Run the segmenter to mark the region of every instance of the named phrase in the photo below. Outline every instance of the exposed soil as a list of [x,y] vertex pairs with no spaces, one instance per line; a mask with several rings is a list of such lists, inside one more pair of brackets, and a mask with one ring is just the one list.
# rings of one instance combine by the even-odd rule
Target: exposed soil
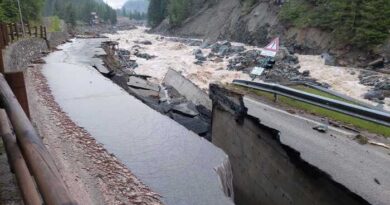
[[148,205],[161,204],[159,196],[143,184],[113,155],[106,150],[84,129],[76,125],[61,109],[55,101],[53,96],[42,73],[40,65],[35,65],[26,71],[25,77],[32,121],[39,133],[57,165],[65,183],[74,199],[80,204],[139,204]]

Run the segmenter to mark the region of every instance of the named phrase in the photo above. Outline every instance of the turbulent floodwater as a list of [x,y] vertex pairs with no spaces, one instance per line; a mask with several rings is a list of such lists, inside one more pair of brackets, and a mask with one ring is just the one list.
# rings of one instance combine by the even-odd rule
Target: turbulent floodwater
[[[309,69],[311,77],[315,78],[320,82],[329,84],[331,87],[330,89],[346,95],[373,105],[379,105],[377,103],[364,99],[364,94],[372,88],[359,83],[359,78],[360,70],[355,68],[342,67],[334,66],[329,66],[324,64],[324,60],[320,56],[304,55],[299,55],[299,61],[301,66],[300,71],[302,72]],[[390,110],[390,100],[388,97],[385,101],[384,110]]]
[[[202,66],[194,64],[195,58],[192,52],[199,47],[189,46],[182,43],[170,41],[159,35],[145,33],[145,28],[138,28],[138,29],[127,31],[121,31],[117,34],[109,34],[107,35],[111,40],[119,42],[119,47],[123,49],[131,50],[134,45],[139,45],[133,42],[147,40],[152,42],[152,45],[141,45],[140,51],[157,56],[155,59],[149,60],[134,57],[140,66],[134,70],[139,74],[143,74],[152,76],[156,82],[161,82],[169,68],[182,72],[183,75],[192,81],[202,89],[207,90],[210,82],[215,82],[230,83],[233,79],[251,80],[248,75],[237,71],[230,71],[226,70],[228,63],[228,59],[223,59],[223,62],[214,62],[206,61]],[[378,104],[371,101],[365,100],[363,96],[370,88],[359,83],[359,70],[352,68],[337,67],[324,65],[324,61],[318,56],[300,55],[299,58],[301,66],[301,71],[307,70],[311,70],[311,76],[321,82],[331,85],[331,89],[340,93],[363,101],[374,105]],[[386,104],[385,109],[390,110],[390,99],[386,99]],[[207,56],[211,49],[202,49],[203,53]],[[261,49],[259,48],[245,45],[247,49]],[[352,71],[357,74],[351,75]]]
[[[147,60],[140,58],[136,58],[139,67],[135,70],[137,74],[143,74],[152,76],[156,82],[161,82],[169,68],[179,71],[181,71],[184,76],[192,81],[202,89],[207,90],[210,82],[215,82],[230,83],[234,79],[250,80],[249,75],[236,71],[231,71],[225,70],[228,64],[228,60],[224,58],[223,62],[214,62],[206,61],[202,66],[194,64],[196,60],[193,54],[193,50],[200,47],[189,46],[179,42],[170,41],[165,38],[159,38],[162,36],[145,33],[145,27],[128,31],[119,31],[118,34],[106,34],[111,40],[119,42],[119,47],[123,49],[131,50],[134,45],[139,45],[133,42],[138,41],[148,40],[152,42],[152,45],[140,45],[141,47],[140,51],[157,56],[157,58],[151,60]],[[203,53],[207,56],[211,49],[202,49]]]
[[47,63],[43,69],[43,73],[47,80],[55,99],[64,111],[80,126],[85,128],[98,142],[103,143],[106,149],[117,156],[137,177],[154,191],[162,195],[162,200],[165,204],[178,205],[223,205],[234,204],[223,193],[220,180],[215,169],[228,160],[227,154],[210,143],[167,117],[153,110],[98,73],[91,65],[101,64],[101,60],[92,57],[103,52],[99,47],[102,39],[77,39],[72,43],[68,43],[61,46],[62,51],[56,51],[45,58]]

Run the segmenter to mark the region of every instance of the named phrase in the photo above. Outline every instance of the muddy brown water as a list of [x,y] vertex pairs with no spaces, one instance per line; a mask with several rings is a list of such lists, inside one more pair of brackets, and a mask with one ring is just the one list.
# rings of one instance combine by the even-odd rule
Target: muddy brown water
[[85,128],[99,142],[103,144],[108,151],[114,154],[142,181],[162,196],[162,200],[165,204],[178,205],[210,205],[225,205],[234,203],[223,193],[221,183],[215,169],[228,159],[226,153],[169,118],[153,110],[98,73],[92,66],[102,63],[100,59],[93,57],[103,53],[102,49],[98,48],[104,39],[75,39],[72,43],[68,43],[61,46],[59,51],[54,52],[44,59],[48,62],[43,69],[43,73],[47,80],[55,99],[64,111],[80,126]]

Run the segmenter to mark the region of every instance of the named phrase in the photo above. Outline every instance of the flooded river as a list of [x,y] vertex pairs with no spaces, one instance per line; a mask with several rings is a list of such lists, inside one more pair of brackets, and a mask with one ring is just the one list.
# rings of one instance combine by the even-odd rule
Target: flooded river
[[207,141],[193,133],[169,118],[153,110],[98,73],[92,66],[103,62],[92,56],[101,54],[104,50],[97,48],[104,39],[77,39],[73,42],[65,44],[60,47],[61,51],[57,51],[51,54],[45,59],[47,63],[43,69],[43,74],[47,79],[55,99],[62,108],[79,126],[83,127],[99,142],[103,144],[108,151],[114,154],[142,181],[156,192],[162,195],[162,201],[167,204],[174,205],[210,205],[225,205],[234,203],[223,193],[221,183],[215,169],[228,160],[227,155],[222,151]]
[[[190,46],[183,43],[170,41],[165,37],[153,34],[149,34],[145,32],[146,28],[139,28],[134,30],[124,31],[120,31],[116,34],[107,34],[110,39],[119,43],[119,47],[123,49],[132,50],[133,46],[140,45],[139,50],[148,54],[158,56],[154,59],[150,60],[134,57],[139,65],[135,71],[139,74],[143,74],[152,76],[156,82],[161,82],[169,67],[182,73],[185,77],[189,79],[202,89],[207,90],[210,82],[215,82],[230,83],[233,79],[251,80],[248,75],[239,71],[230,71],[226,70],[229,59],[224,57],[221,62],[206,61],[203,65],[198,65],[194,64],[195,58],[192,52],[200,47],[195,46]],[[332,87],[330,89],[340,93],[376,106],[378,103],[366,100],[363,96],[371,87],[360,84],[358,77],[360,72],[359,69],[324,65],[324,60],[319,56],[311,55],[298,55],[301,68],[300,71],[310,70],[310,77],[317,79],[319,82],[328,84]],[[136,41],[146,41],[151,41],[152,45],[141,45],[134,42]],[[390,99],[386,98],[384,108],[390,111]],[[206,56],[210,53],[210,49],[201,49]],[[247,49],[255,49],[260,50],[261,48],[245,45]]]

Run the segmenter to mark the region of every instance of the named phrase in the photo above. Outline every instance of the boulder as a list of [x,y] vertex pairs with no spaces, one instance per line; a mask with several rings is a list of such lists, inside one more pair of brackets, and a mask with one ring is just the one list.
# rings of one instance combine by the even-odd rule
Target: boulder
[[196,49],[193,51],[193,55],[203,54],[202,50],[200,49]]
[[244,46],[233,46],[230,48],[230,52],[234,53],[238,53],[242,52],[246,50]]
[[322,55],[321,53],[321,58],[324,59],[325,65],[334,66],[336,66],[336,60],[333,56],[328,53],[323,53]]
[[365,99],[372,100],[376,99],[379,100],[384,100],[384,96],[383,91],[373,90],[371,90],[367,92],[364,96]]
[[305,77],[309,77],[310,75],[310,71],[308,70],[306,70],[302,72],[302,75]]

